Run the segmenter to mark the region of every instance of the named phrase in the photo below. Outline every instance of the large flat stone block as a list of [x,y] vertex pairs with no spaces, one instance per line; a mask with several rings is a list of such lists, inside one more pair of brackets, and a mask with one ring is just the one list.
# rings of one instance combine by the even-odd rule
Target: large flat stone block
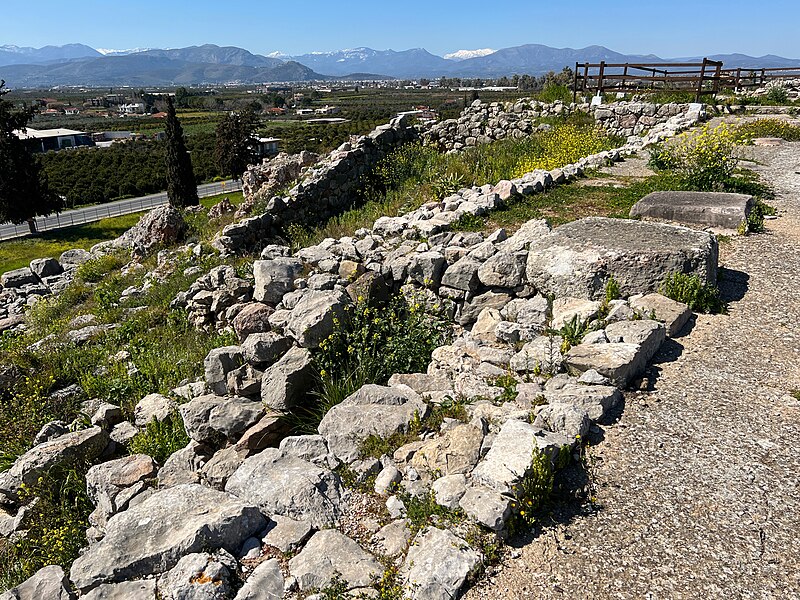
[[637,202],[630,211],[630,216],[697,226],[736,231],[742,222],[746,221],[755,201],[753,196],[729,193],[676,191],[661,191],[651,193]]
[[677,272],[696,274],[704,283],[717,284],[718,246],[715,237],[708,233],[679,226],[630,220],[590,217],[566,224],[531,243],[527,266],[527,279],[540,293],[591,299],[602,299],[607,281],[612,275],[618,283],[623,296],[655,292],[668,274]]

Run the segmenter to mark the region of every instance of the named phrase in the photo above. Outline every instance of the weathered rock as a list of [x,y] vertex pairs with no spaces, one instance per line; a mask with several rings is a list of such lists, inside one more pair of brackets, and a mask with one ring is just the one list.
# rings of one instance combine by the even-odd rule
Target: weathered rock
[[480,554],[469,546],[463,539],[448,531],[431,527],[418,534],[408,552],[401,571],[404,577],[407,596],[412,600],[450,600],[458,598],[467,580],[476,573],[482,562]]
[[113,583],[153,574],[163,573],[175,566],[181,557],[194,552],[222,548],[235,553],[243,541],[263,528],[267,522],[259,510],[230,495],[195,484],[186,484],[156,492],[140,504],[112,517],[107,526],[106,536],[88,550],[73,563],[70,578],[78,589],[86,590],[107,582]]
[[330,410],[319,424],[319,432],[326,439],[331,453],[341,460],[348,462],[357,458],[360,445],[370,435],[385,437],[397,432],[407,432],[413,418],[424,418],[427,408],[424,402],[396,388],[386,387],[370,384],[363,387]]
[[647,365],[647,357],[638,344],[614,343],[605,344],[582,344],[572,347],[564,357],[567,368],[573,375],[579,375],[587,370],[592,369],[611,380],[614,384],[622,388],[644,371]]
[[649,362],[657,352],[666,337],[666,332],[663,324],[649,319],[630,321],[623,321],[610,324],[606,327],[605,333],[610,343],[619,342],[639,345],[645,361]]
[[589,321],[596,316],[600,306],[600,302],[576,298],[565,297],[555,299],[552,308],[552,328],[558,329],[576,319],[580,322],[584,323]]
[[546,220],[532,220],[525,223],[510,237],[499,244],[500,249],[506,252],[513,253],[527,249],[531,243],[550,233],[551,229]]
[[514,288],[522,285],[524,280],[527,257],[527,251],[512,253],[502,251],[493,255],[480,266],[478,273],[481,284],[492,287]]
[[413,255],[409,267],[409,278],[426,287],[436,288],[440,285],[445,266],[445,261],[444,257],[441,253],[433,251],[427,251]]
[[352,301],[356,303],[360,299],[372,305],[380,304],[387,301],[389,298],[391,290],[384,277],[371,271],[362,275],[352,283],[347,286],[346,291]]
[[236,439],[249,427],[258,421],[264,415],[264,409],[260,402],[250,400],[246,398],[206,395],[194,399],[180,407],[180,412],[188,435],[197,442],[215,444],[220,443],[225,439],[231,440]]
[[266,407],[278,411],[284,411],[295,406],[299,399],[303,397],[312,384],[312,358],[309,350],[295,346],[290,349],[280,360],[266,370],[262,378],[261,393],[261,399]]
[[562,226],[531,244],[527,266],[528,281],[542,293],[593,299],[599,299],[603,296],[607,279],[612,275],[618,283],[623,296],[656,291],[667,275],[677,272],[696,274],[704,283],[715,284],[717,275],[718,249],[715,237],[707,233],[676,226],[628,220],[588,217]]
[[61,254],[58,260],[61,265],[67,268],[72,267],[76,267],[89,261],[96,257],[88,251],[83,249],[70,249]]
[[269,318],[274,311],[273,308],[265,304],[257,302],[253,302],[245,305],[243,309],[236,315],[232,321],[232,325],[240,341],[244,341],[251,334],[268,332],[271,328],[269,322]]
[[232,594],[230,579],[231,574],[227,566],[210,554],[204,552],[200,553],[189,554],[181,558],[173,568],[159,577],[157,585],[159,595],[165,600],[227,600]]
[[30,270],[40,279],[55,276],[63,273],[63,268],[59,262],[51,257],[49,258],[44,258],[34,259],[30,264]]
[[254,300],[274,305],[279,303],[284,295],[293,290],[293,282],[302,273],[303,265],[301,259],[290,257],[277,257],[271,260],[259,260],[254,262],[253,268],[254,280]]
[[[143,454],[138,454],[110,461],[93,466],[86,474],[87,491],[89,498],[95,506],[110,509],[109,515],[124,509],[124,504],[116,502],[122,491],[148,479],[154,478],[157,470],[152,458]],[[123,494],[125,505],[130,498]]]
[[318,291],[312,290],[303,295],[303,297],[292,310],[286,328],[287,332],[304,348],[317,348],[321,342],[333,332],[334,319],[342,316],[345,306],[349,300],[347,294],[341,291]]
[[692,313],[688,306],[682,303],[675,301],[660,294],[656,293],[638,297],[634,297],[630,299],[630,305],[632,309],[647,317],[654,316],[656,320],[664,322],[667,336],[673,337],[680,333],[690,318]]
[[289,430],[289,426],[281,414],[271,410],[267,410],[265,415],[256,423],[247,429],[236,444],[237,449],[256,452],[269,447],[276,447],[287,434]]
[[69,582],[60,566],[53,565],[42,568],[24,582],[0,595],[0,600],[72,600],[74,597],[70,590]]
[[464,256],[448,267],[444,273],[441,280],[441,285],[468,292],[473,292],[480,286],[480,280],[477,272],[481,266],[480,262],[470,257]]
[[[622,400],[622,395],[618,388],[608,385],[585,385],[574,383],[568,383],[556,389],[552,388],[546,390],[544,395],[548,403],[552,405],[570,405],[585,409],[590,419],[595,420],[601,419],[605,414]],[[552,431],[556,430],[546,427]]]
[[0,286],[7,289],[20,288],[26,285],[32,284],[36,284],[40,281],[38,278],[29,267],[23,267],[18,269],[7,271],[0,276]]
[[529,372],[540,371],[546,374],[554,374],[560,370],[563,360],[560,350],[561,338],[557,336],[538,336],[533,341],[526,343],[518,353],[511,358],[510,367],[515,372]]
[[124,582],[116,584],[103,584],[94,589],[87,594],[81,596],[81,600],[156,600],[156,580],[152,579],[143,579],[143,580]]
[[312,533],[312,524],[308,521],[301,521],[278,515],[273,515],[269,528],[263,539],[265,545],[272,546],[284,553],[288,553],[296,551]]
[[253,397],[255,396],[260,397],[261,383],[263,372],[256,369],[251,364],[246,364],[227,374],[227,390],[230,395]]
[[432,487],[432,491],[438,504],[452,510],[458,508],[459,502],[466,491],[466,479],[465,475],[458,474],[456,475],[450,475],[442,477],[433,482]]
[[672,222],[690,226],[696,225],[731,231],[735,231],[746,221],[756,201],[753,196],[741,194],[712,192],[670,191],[651,192],[635,204],[630,211],[630,216],[653,220]]
[[215,489],[224,490],[226,484],[231,475],[239,468],[250,452],[237,446],[228,447],[218,451],[202,466],[198,473],[200,480]]
[[212,349],[204,359],[205,379],[207,385],[215,394],[224,395],[227,391],[227,374],[243,365],[244,358],[243,349],[239,346],[226,346]]
[[482,310],[486,308],[492,308],[500,310],[511,300],[511,295],[504,293],[498,293],[490,291],[475,297],[464,305],[458,319],[459,323],[466,326],[474,322],[477,318]]
[[543,452],[552,459],[559,453],[562,446],[574,444],[574,440],[561,435],[548,432],[522,421],[510,420],[504,424],[494,440],[488,453],[472,472],[472,479],[500,493],[510,494],[531,466],[534,449]]
[[171,206],[167,205],[152,210],[143,216],[136,225],[115,241],[115,245],[130,248],[137,252],[146,253],[155,248],[174,244],[182,238],[186,230],[186,224],[180,211]]
[[375,493],[385,496],[394,491],[394,487],[402,481],[402,474],[395,466],[390,464],[383,468],[377,475],[375,479],[374,488]]
[[378,548],[380,553],[388,557],[398,556],[406,550],[412,537],[412,533],[406,520],[396,520],[381,528],[375,535],[373,539]]
[[534,426],[553,432],[562,434],[569,438],[574,439],[585,436],[591,425],[591,420],[586,408],[573,404],[549,404],[540,409],[534,421]]
[[415,453],[411,461],[411,466],[421,473],[437,473],[441,476],[445,475],[466,474],[470,472],[478,462],[484,437],[483,431],[471,424],[461,424],[447,431],[444,435],[436,437],[424,443],[422,447]]
[[494,531],[501,531],[512,513],[511,507],[512,499],[508,496],[502,495],[494,490],[480,486],[472,486],[467,488],[459,503],[460,507],[470,519]]
[[374,579],[384,573],[381,565],[373,556],[364,550],[355,542],[336,530],[324,530],[315,533],[300,553],[289,561],[289,571],[297,580],[300,590],[321,589],[330,583],[337,572],[349,589],[369,587]]
[[269,515],[280,515],[302,520],[309,520],[315,528],[329,527],[336,524],[341,514],[341,486],[338,476],[328,469],[294,457],[286,456],[280,450],[270,448],[246,460],[229,479],[226,487],[227,491],[259,506]]
[[161,421],[165,420],[169,416],[177,412],[178,406],[177,402],[165,396],[158,394],[150,394],[141,399],[137,404],[134,410],[135,424],[140,427],[144,427],[154,419]]
[[279,561],[274,558],[266,561],[258,565],[249,576],[245,584],[236,595],[234,600],[282,600],[284,593],[284,586],[285,584]]
[[266,333],[254,333],[249,335],[242,344],[242,348],[245,360],[250,363],[257,365],[268,365],[273,363],[286,353],[291,348],[292,344],[291,339],[275,332],[268,332]]
[[73,433],[69,433],[35,447],[21,455],[7,471],[0,473],[0,504],[15,504],[22,485],[30,486],[35,484],[41,476],[54,467],[76,461],[91,461],[101,455],[109,444],[109,434],[97,426]]

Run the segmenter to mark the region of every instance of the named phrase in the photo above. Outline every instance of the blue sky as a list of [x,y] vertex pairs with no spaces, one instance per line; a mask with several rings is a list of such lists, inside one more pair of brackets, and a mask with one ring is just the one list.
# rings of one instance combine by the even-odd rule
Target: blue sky
[[35,46],[81,42],[94,47],[123,49],[137,47],[179,47],[209,43],[240,46],[258,54],[279,51],[292,54],[365,46],[377,49],[423,47],[438,55],[461,49],[499,48],[531,43],[577,48],[597,43],[624,53],[656,54],[671,57],[736,52],[758,55],[771,53],[800,59],[800,2],[796,0],[762,0],[758,2],[735,0],[636,0],[547,0],[458,1],[438,0],[393,2],[339,0],[290,2],[269,0],[163,0],[122,3],[99,0],[21,2],[17,0],[0,0],[0,44]]

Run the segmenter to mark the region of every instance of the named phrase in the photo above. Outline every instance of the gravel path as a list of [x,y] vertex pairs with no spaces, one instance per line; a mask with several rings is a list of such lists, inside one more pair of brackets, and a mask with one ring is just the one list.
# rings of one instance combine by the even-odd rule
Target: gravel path
[[467,594],[468,599],[567,598],[646,598],[650,599],[743,598],[800,598],[800,404],[787,393],[800,385],[800,142],[747,149],[762,165],[754,167],[776,188],[780,219],[767,221],[767,232],[721,243],[722,291],[731,302],[728,316],[699,316],[689,334],[665,344],[654,368],[657,376],[651,391],[629,393],[620,420],[604,429],[604,440],[590,450],[596,488],[596,511],[563,506],[555,516],[558,523],[548,527],[533,540],[517,540],[519,558],[507,560],[497,572]]

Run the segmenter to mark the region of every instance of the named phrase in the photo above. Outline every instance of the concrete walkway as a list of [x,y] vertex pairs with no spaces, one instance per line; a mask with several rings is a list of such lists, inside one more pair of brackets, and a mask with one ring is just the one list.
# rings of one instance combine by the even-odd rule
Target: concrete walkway
[[767,232],[721,243],[722,292],[730,301],[729,315],[699,316],[686,336],[665,343],[653,369],[657,376],[652,391],[629,393],[619,421],[604,428],[604,439],[588,452],[594,482],[595,508],[564,505],[553,516],[556,521],[530,540],[516,540],[518,558],[507,560],[500,570],[466,595],[470,599],[570,598],[733,599],[799,598],[800,592],[800,403],[788,393],[800,388],[800,142],[746,149],[762,164],[754,166],[776,190],[780,219],[767,221]]

